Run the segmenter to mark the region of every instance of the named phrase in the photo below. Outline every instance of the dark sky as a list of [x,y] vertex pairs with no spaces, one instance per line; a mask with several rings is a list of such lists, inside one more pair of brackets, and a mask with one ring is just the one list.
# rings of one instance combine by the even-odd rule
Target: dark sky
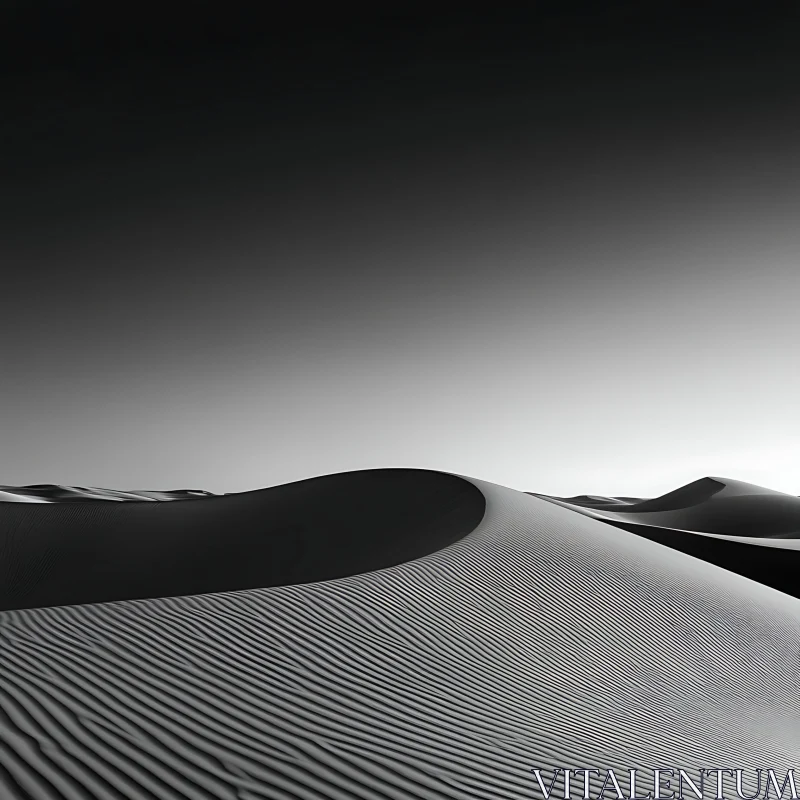
[[657,494],[706,474],[731,476],[800,494],[800,368],[796,367],[800,322],[800,6],[787,3],[562,3],[536,3],[536,12],[430,15],[289,12],[201,3],[191,12],[162,5],[19,2],[0,11],[0,227],[2,375],[0,394],[0,484],[61,483],[127,489],[247,490],[336,471],[387,466],[434,467],[544,493]]

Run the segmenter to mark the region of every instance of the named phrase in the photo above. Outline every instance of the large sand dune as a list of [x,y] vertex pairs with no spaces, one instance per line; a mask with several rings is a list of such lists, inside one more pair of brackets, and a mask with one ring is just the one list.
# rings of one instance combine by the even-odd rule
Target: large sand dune
[[447,474],[408,469],[386,469],[330,475],[258,491],[171,502],[110,502],[85,498],[81,502],[0,503],[0,610],[195,594],[325,580],[391,566],[433,552],[459,539],[478,524],[484,510],[483,496],[471,483]]
[[[485,498],[485,515],[471,532],[436,537],[433,527],[425,535],[428,552],[388,566],[333,580],[212,594],[0,612],[0,797],[10,798],[250,799],[528,799],[540,796],[530,769],[555,765],[613,768],[749,766],[784,770],[793,765],[800,745],[798,659],[800,601],[726,570],[540,498],[479,481],[470,482]],[[390,501],[375,503],[362,483],[363,493],[346,504],[353,525],[371,527],[374,541],[391,545],[398,540],[385,534],[414,491],[385,492]],[[166,504],[129,504],[147,509],[228,508],[226,497]],[[462,486],[462,480],[433,473],[430,497]],[[71,504],[72,513],[93,518],[92,506]],[[153,562],[158,560],[160,539],[147,539]],[[141,533],[153,517],[140,516]]]

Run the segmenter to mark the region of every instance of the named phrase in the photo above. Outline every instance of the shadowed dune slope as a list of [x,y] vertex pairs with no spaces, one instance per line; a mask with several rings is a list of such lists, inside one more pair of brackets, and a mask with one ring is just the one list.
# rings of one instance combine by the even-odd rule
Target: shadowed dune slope
[[796,597],[800,597],[800,584],[795,571],[800,565],[800,554],[796,548],[778,548],[770,545],[776,540],[767,538],[742,540],[701,535],[693,532],[663,527],[624,522],[617,519],[605,519],[607,524],[670,547],[764,584]]
[[384,469],[330,475],[258,491],[173,502],[109,502],[102,500],[65,503],[0,503],[0,610],[196,594],[320,581],[388,567],[438,550],[461,538],[479,523],[485,507],[483,496],[475,486],[458,477],[438,472],[408,469]]
[[[286,800],[530,800],[541,795],[530,769],[567,765],[619,770],[641,765],[639,786],[646,791],[653,765],[685,768],[697,782],[697,767],[747,765],[749,795],[753,767],[786,771],[800,751],[798,656],[800,601],[707,563],[526,494],[475,480],[486,499],[486,516],[470,534],[429,555],[382,570],[316,583],[195,596],[1,612],[0,617],[0,795],[5,800],[106,800],[233,800],[239,798]],[[403,507],[401,492],[369,519],[380,523]],[[601,777],[591,774],[591,797],[599,795]],[[351,519],[366,510],[351,496]],[[736,796],[730,777],[724,776],[725,796]],[[449,485],[430,481],[432,498]],[[164,506],[204,506],[205,500]]]

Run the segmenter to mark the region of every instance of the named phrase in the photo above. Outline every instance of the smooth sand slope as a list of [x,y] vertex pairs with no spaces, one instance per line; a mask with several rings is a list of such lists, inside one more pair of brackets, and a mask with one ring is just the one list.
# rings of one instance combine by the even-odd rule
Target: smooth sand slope
[[[434,798],[515,800],[541,797],[530,769],[560,765],[623,769],[633,766],[707,767],[738,766],[788,769],[800,748],[798,635],[800,631],[800,601],[700,560],[542,499],[474,480],[486,500],[485,515],[473,531],[435,552],[388,568],[324,582],[196,596],[1,612],[0,617],[0,798],[145,798],[149,800],[267,798],[315,800]],[[399,492],[392,503],[376,504],[369,519],[375,541],[394,541],[384,533],[410,493]],[[370,501],[366,494],[349,506],[354,525]],[[217,499],[165,504],[169,508],[217,503]]]
[[800,498],[759,486],[726,478],[705,477],[654,499],[617,498],[583,495],[568,498],[534,495],[612,525],[685,552],[796,596],[800,594],[800,587],[792,569],[800,556],[796,551],[800,550]]
[[482,518],[485,505],[480,491],[464,480],[447,474],[409,469],[386,469],[330,475],[258,491],[173,502],[109,502],[102,500],[60,503],[0,503],[0,610],[174,596],[302,583],[336,578],[395,565],[443,548],[470,532]]

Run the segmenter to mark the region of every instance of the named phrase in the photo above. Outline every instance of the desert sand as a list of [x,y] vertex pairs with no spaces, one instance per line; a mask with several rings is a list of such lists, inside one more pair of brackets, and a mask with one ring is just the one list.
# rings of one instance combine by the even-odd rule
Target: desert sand
[[388,469],[325,476],[257,491],[168,502],[137,501],[113,502],[70,495],[70,503],[0,503],[4,558],[0,559],[0,610],[175,596],[320,581],[388,567],[445,547],[476,526],[486,506],[479,490],[459,478],[435,472]]
[[569,498],[535,495],[601,521],[695,556],[796,596],[800,593],[792,568],[792,556],[784,550],[800,551],[800,497],[779,492],[757,485],[722,477],[704,477],[654,499],[628,498],[604,498],[586,495]]
[[[7,608],[14,595],[7,590],[0,618],[0,796],[11,799],[159,798],[455,799],[539,797],[531,769],[570,764],[610,768],[711,765],[786,767],[794,764],[800,743],[797,655],[800,599],[557,502],[462,476],[411,470],[377,470],[318,478],[258,492],[165,503],[138,503],[0,504],[6,575],[27,575],[29,608]],[[163,596],[102,602],[95,593],[116,587],[165,591]],[[231,585],[185,593],[202,582],[194,575],[199,541],[205,582],[223,572]],[[159,577],[126,579],[115,566],[103,577],[101,564],[116,561]],[[693,498],[700,504],[724,493],[705,484]],[[300,549],[265,544],[299,536]],[[58,542],[60,538],[83,537],[73,550]],[[97,558],[90,571],[80,558]],[[719,548],[736,544],[712,539]]]
[[10,486],[0,485],[0,502],[25,502],[48,503],[81,502],[88,500],[129,501],[163,501],[215,496],[211,493],[203,490],[132,491],[112,490],[94,487],[67,486],[51,484],[38,484],[22,486]]

